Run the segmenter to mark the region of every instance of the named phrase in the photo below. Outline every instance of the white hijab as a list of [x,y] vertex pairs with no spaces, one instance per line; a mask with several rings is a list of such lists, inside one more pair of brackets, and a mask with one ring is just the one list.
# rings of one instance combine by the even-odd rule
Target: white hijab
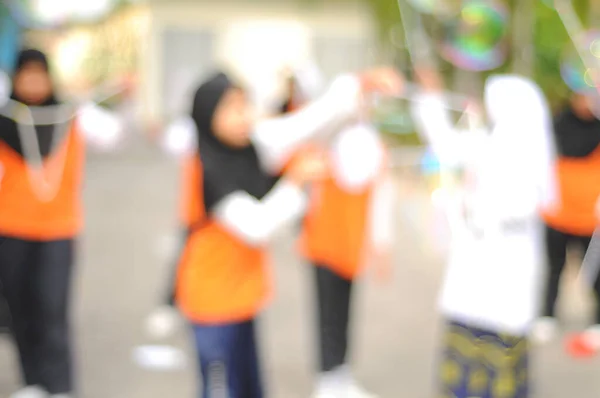
[[547,204],[556,199],[556,186],[552,167],[555,156],[552,134],[552,122],[549,108],[541,89],[529,79],[515,75],[499,75],[490,77],[486,83],[484,99],[487,112],[491,125],[491,134],[480,164],[484,202],[490,204],[498,217],[524,215],[539,207],[540,203]]

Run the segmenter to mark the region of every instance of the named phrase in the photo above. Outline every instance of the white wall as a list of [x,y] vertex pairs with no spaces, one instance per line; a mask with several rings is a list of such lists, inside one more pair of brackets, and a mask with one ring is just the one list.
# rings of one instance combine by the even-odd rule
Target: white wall
[[[148,45],[144,48],[142,60],[140,95],[144,120],[161,120],[166,116],[163,103],[164,55],[162,40],[165,31],[176,29],[184,31],[209,33],[214,39],[210,54],[203,55],[212,63],[231,67],[250,88],[261,87],[257,95],[263,102],[277,93],[280,88],[281,68],[287,64],[301,62],[314,56],[314,38],[339,38],[372,43],[374,30],[370,16],[366,9],[357,5],[319,7],[313,10],[287,4],[260,4],[235,3],[223,0],[206,4],[179,3],[175,1],[151,5],[152,17]],[[343,64],[344,53],[338,55],[338,64]],[[353,62],[347,64],[351,70]],[[339,65],[333,69],[344,67]]]

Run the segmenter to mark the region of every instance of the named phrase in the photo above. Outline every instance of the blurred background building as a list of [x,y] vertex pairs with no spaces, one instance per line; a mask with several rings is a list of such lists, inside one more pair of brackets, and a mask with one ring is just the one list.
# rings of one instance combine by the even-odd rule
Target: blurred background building
[[327,78],[344,71],[361,69],[372,63],[376,41],[374,23],[365,4],[358,2],[337,2],[317,7],[304,5],[300,2],[284,0],[274,1],[265,0],[257,1],[224,0],[220,1],[152,0],[147,3],[150,22],[148,41],[144,43],[142,61],[140,65],[140,84],[139,99],[143,106],[145,119],[157,116],[164,120],[187,110],[190,94],[198,81],[218,65],[229,67],[257,95],[258,105],[264,107],[276,100],[283,87],[283,69],[307,62],[317,62]]

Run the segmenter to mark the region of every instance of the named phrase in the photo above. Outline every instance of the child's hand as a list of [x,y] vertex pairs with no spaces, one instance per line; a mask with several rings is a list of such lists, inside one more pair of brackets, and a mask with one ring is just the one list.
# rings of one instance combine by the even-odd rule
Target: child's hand
[[404,77],[397,71],[390,67],[384,67],[382,68],[377,68],[368,70],[362,73],[360,77],[361,79],[363,93],[368,94],[375,93],[392,96],[401,94],[404,87]]
[[286,175],[293,183],[300,185],[320,180],[326,177],[328,170],[328,164],[326,156],[322,151],[316,150],[312,150],[304,152],[300,155],[291,163],[287,169]]
[[422,67],[415,70],[415,74],[419,83],[425,91],[437,93],[443,91],[444,87],[443,81],[441,77],[438,72],[431,68],[426,68]]

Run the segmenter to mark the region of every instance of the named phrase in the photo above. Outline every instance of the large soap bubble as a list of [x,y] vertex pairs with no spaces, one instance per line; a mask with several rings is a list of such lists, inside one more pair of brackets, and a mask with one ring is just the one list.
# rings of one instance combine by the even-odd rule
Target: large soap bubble
[[447,35],[442,48],[442,56],[451,63],[460,68],[472,71],[482,71],[495,69],[504,63],[507,53],[505,43],[508,31],[508,13],[502,5],[491,1],[475,0],[465,4],[458,16],[452,20],[447,29]]
[[600,85],[599,76],[600,78],[600,31],[590,31],[583,35],[581,40],[576,41],[575,45],[579,48],[571,47],[564,53],[560,69],[562,78],[572,91],[583,93],[588,93],[597,92]]

